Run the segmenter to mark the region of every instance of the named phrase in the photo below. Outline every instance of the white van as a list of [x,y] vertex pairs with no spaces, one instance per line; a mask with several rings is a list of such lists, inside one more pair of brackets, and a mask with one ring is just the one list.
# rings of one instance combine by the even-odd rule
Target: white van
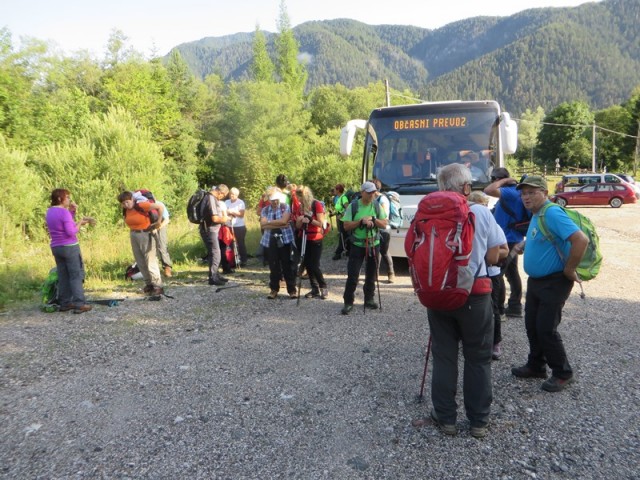
[[615,174],[605,173],[586,173],[584,174],[574,174],[564,175],[561,182],[556,185],[555,193],[568,192],[577,190],[583,186],[594,183],[627,183]]

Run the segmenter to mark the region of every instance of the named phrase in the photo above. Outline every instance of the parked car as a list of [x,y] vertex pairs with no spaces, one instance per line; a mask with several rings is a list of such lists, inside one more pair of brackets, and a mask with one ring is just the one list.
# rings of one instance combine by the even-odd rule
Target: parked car
[[593,183],[595,184],[586,185],[574,191],[554,194],[549,198],[560,206],[573,205],[609,205],[614,208],[619,208],[622,204],[636,203],[637,199],[634,191],[630,185],[625,183]]
[[636,198],[640,199],[640,184],[638,184],[632,176],[625,173],[616,173],[615,175],[619,177],[625,182],[626,182],[631,185],[631,186],[634,190],[636,195]]

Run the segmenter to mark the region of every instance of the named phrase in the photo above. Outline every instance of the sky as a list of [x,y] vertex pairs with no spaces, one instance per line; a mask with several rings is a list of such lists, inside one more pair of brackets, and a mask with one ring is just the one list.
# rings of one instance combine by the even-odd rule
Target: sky
[[[164,55],[177,45],[209,37],[216,37],[243,32],[253,32],[258,24],[262,30],[277,32],[276,22],[280,12],[280,0],[111,0],[105,1],[83,0],[2,0],[3,5],[0,9],[0,28],[6,27],[12,35],[13,46],[20,46],[22,38],[33,38],[50,42],[67,54],[87,49],[96,56],[102,57],[111,33],[116,29],[122,31],[127,38],[127,45],[147,56],[154,54]],[[477,16],[508,16],[526,9],[544,7],[572,7],[589,2],[582,0],[423,0],[370,0],[366,2],[338,0],[284,0],[292,28],[307,21],[348,18],[372,25],[386,24],[415,26],[430,29],[438,28],[455,21]]]

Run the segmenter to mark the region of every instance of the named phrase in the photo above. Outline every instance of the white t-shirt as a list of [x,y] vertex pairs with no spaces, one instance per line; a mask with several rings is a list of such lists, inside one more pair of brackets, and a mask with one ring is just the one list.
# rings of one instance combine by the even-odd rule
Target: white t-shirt
[[479,204],[472,204],[469,209],[475,214],[475,232],[473,240],[472,252],[469,263],[474,275],[478,272],[476,276],[480,277],[489,275],[488,273],[484,258],[488,249],[497,246],[507,243],[503,230],[499,227],[490,211],[486,206]]
[[[233,212],[238,213],[245,210],[245,204],[243,200],[237,199],[233,202],[229,199],[224,201],[228,212]],[[244,217],[231,217],[233,219],[228,222],[228,226],[241,227],[245,225]]]
[[[390,202],[386,195],[380,193],[376,200],[379,204],[382,209],[386,214],[387,218],[389,217],[390,213]],[[391,229],[390,225],[388,224],[387,223],[386,229]]]

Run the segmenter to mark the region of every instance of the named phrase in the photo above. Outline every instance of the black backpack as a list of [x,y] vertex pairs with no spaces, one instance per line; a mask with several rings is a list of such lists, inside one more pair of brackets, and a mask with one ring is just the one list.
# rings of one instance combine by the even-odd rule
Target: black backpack
[[199,189],[189,199],[187,206],[187,216],[190,222],[198,225],[204,221],[206,208],[209,203],[209,193],[203,189]]

